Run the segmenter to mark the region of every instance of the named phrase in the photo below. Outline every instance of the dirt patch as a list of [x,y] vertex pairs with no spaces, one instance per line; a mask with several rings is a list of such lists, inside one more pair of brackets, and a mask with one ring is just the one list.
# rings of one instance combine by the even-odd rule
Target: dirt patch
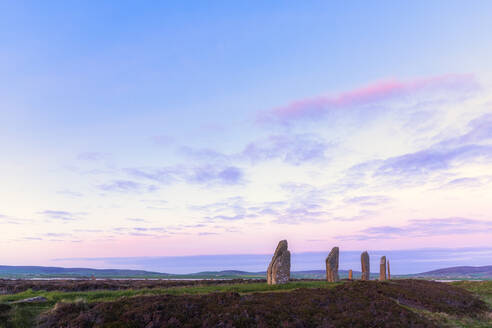
[[13,294],[25,291],[29,289],[36,291],[42,290],[47,291],[64,291],[68,292],[81,291],[106,290],[141,289],[147,288],[151,289],[158,288],[181,287],[189,286],[246,283],[264,282],[267,280],[234,279],[230,280],[108,280],[19,280],[14,280],[0,279],[0,294]]
[[234,293],[217,293],[204,295],[162,296],[145,296],[125,298],[112,302],[58,304],[55,309],[41,318],[41,327],[144,327],[148,328],[159,327],[439,327],[435,323],[398,304],[411,304],[428,310],[453,314],[479,315],[488,310],[487,305],[466,291],[445,284],[425,281],[403,280],[394,282],[383,283],[358,281],[341,285],[331,289],[301,289],[286,293],[257,293],[245,295]]

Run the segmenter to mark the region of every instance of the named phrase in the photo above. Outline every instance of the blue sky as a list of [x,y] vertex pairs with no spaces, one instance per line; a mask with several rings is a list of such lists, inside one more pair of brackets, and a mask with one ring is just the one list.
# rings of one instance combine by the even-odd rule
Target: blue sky
[[[0,146],[4,153],[0,166],[0,223],[5,236],[1,250],[15,247],[16,253],[0,252],[0,261],[6,264],[49,264],[53,258],[269,253],[280,239],[287,238],[295,252],[327,251],[337,244],[343,249],[411,249],[417,247],[486,247],[491,235],[492,163],[492,43],[488,31],[492,30],[492,4],[484,1],[340,2],[313,1],[263,2],[163,2],[159,3],[74,1],[29,2],[5,1],[0,4]],[[41,255],[32,256],[32,248],[41,249]]]

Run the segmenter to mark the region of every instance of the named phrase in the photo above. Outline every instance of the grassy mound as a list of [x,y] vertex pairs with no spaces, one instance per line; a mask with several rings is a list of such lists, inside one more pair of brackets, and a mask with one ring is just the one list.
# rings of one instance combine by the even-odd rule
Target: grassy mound
[[308,289],[300,289],[285,293],[260,293],[242,294],[231,292],[200,295],[167,295],[130,297],[108,302],[79,303],[60,303],[41,319],[40,327],[207,327],[211,326],[226,327],[438,327],[439,325],[410,308],[415,308],[427,311],[457,315],[478,316],[489,310],[487,305],[465,290],[445,284],[435,282],[412,280],[403,280],[382,283],[358,281],[339,285],[332,288]]

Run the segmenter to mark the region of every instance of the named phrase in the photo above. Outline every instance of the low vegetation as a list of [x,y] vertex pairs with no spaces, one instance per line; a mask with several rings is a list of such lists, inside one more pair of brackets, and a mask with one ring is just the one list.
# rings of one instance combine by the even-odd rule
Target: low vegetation
[[225,284],[236,284],[257,283],[266,282],[266,279],[258,280],[232,279],[233,280],[116,280],[112,279],[104,280],[91,280],[87,279],[83,280],[16,280],[0,279],[0,294],[13,294],[22,292],[28,290],[41,291],[59,291],[72,292],[100,290],[114,290],[137,289],[164,289],[172,287],[182,287],[211,285],[215,286]]
[[[441,283],[419,280],[396,280],[391,282],[362,281],[331,283],[323,281],[295,281],[285,285],[268,285],[264,282],[241,281],[227,282],[194,281],[184,285],[162,287],[157,280],[144,283],[157,285],[133,289],[126,288],[107,290],[103,282],[97,281],[99,285],[95,290],[75,291],[70,288],[64,289],[58,284],[59,288],[46,291],[29,289],[0,296],[0,327],[142,327],[196,327],[209,326],[240,327],[407,327],[492,327],[489,315],[492,304],[492,282],[469,282]],[[20,300],[37,296],[43,296],[47,301],[38,303],[13,303]],[[138,282],[132,281],[135,286],[141,286]]]

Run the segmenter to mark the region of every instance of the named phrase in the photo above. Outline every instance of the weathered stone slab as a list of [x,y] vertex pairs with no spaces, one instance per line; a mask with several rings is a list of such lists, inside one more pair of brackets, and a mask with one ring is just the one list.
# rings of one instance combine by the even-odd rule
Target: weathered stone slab
[[353,272],[351,268],[348,273],[348,278],[349,280],[353,280]]
[[386,276],[386,257],[384,256],[382,256],[380,262],[380,271],[379,280],[382,281],[386,280],[387,279]]
[[361,254],[361,262],[362,274],[361,279],[364,280],[370,280],[370,268],[369,255],[367,251],[366,251]]
[[335,282],[339,281],[338,266],[339,268],[339,247],[334,247],[329,254],[325,261],[326,267],[326,277],[328,282]]
[[388,279],[389,280],[391,279],[390,266],[390,262],[388,259],[387,263],[387,267]]
[[270,263],[267,270],[267,284],[282,284],[287,283],[290,279],[290,269],[291,265],[290,260],[290,253],[288,250],[288,245],[286,239],[279,242],[277,247]]

